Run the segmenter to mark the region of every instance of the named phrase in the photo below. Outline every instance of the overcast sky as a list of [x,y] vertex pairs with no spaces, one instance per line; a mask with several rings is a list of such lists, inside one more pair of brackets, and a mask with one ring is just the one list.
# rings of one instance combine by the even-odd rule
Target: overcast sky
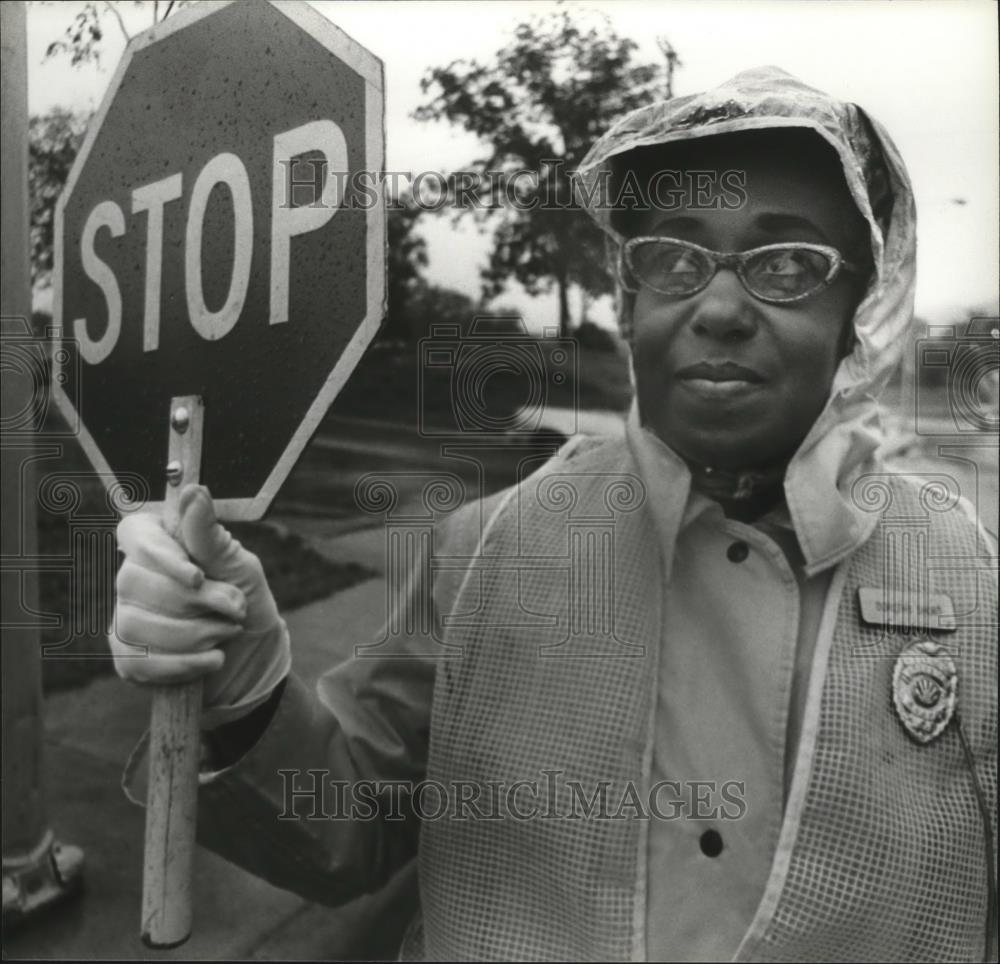
[[[925,316],[945,321],[967,306],[996,303],[999,280],[998,118],[997,5],[991,0],[782,0],[775,2],[705,0],[618,0],[614,2],[566,3],[569,9],[605,11],[619,33],[636,39],[645,60],[661,59],[655,38],[668,36],[684,63],[675,77],[675,94],[688,94],[718,84],[742,69],[767,63],[780,66],[814,86],[862,105],[888,128],[909,167],[916,192],[919,228],[917,311]],[[413,121],[409,115],[421,100],[419,80],[427,69],[462,58],[489,59],[521,19],[556,5],[537,2],[372,2],[314,2],[314,6],[384,61],[387,87],[387,160],[390,170],[458,170],[483,151],[472,137],[444,126]],[[29,110],[35,115],[58,105],[83,110],[98,108],[125,40],[109,16],[101,67],[70,67],[68,56],[43,62],[46,45],[61,35],[83,3],[29,4]],[[431,248],[430,280],[478,295],[478,273],[490,242],[470,229],[456,231],[445,217],[422,228]],[[500,299],[521,309],[532,326],[552,322],[553,299],[534,301],[513,291]],[[152,4],[119,3],[129,33],[137,33],[150,24]]]

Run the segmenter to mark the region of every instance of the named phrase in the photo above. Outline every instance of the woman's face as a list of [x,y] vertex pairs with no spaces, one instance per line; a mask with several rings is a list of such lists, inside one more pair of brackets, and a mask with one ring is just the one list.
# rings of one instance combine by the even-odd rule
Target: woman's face
[[[702,291],[683,297],[663,295],[641,286],[634,300],[633,353],[640,413],[645,424],[682,457],[716,468],[743,469],[774,464],[792,455],[824,407],[865,280],[843,271],[831,285],[805,301],[784,305],[764,303],[749,292],[732,269],[722,268]],[[808,242],[831,245],[849,259],[865,226],[838,171],[828,164],[812,165],[774,150],[749,149],[742,152],[716,148],[692,165],[719,178],[727,171],[745,171],[747,203],[735,210],[692,207],[687,199],[667,210],[647,210],[636,226],[638,234],[684,239],[718,252],[738,252],[778,242]],[[743,372],[711,372],[723,365],[740,366]]]

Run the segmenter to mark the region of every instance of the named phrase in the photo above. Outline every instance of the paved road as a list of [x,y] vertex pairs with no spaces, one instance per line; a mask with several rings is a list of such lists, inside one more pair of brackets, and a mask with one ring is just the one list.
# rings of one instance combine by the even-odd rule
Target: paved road
[[622,431],[621,416],[598,411],[573,416],[555,411],[548,422],[553,428],[533,433],[487,437],[422,434],[413,426],[364,419],[328,417],[279,494],[271,513],[277,517],[309,517],[333,524],[333,531],[345,531],[372,523],[359,507],[355,488],[364,477],[374,475],[389,482],[397,492],[399,503],[410,504],[433,479],[447,476],[463,488],[462,501],[480,497],[516,482],[538,468],[554,453],[572,427],[588,433],[612,433]]
[[[511,484],[537,468],[555,450],[560,436],[504,437],[489,440],[421,435],[412,426],[344,417],[327,419],[321,433],[313,440],[278,497],[271,515],[280,518],[308,518],[324,526],[328,535],[378,523],[359,509],[355,488],[363,477],[376,475],[390,482],[397,490],[399,502],[407,505],[418,499],[428,481],[445,475],[458,479],[464,490],[464,498],[475,498]],[[952,487],[978,506],[984,523],[995,534],[998,527],[998,465],[996,436],[957,433],[953,422],[944,415],[921,423],[922,434],[915,435],[912,421],[898,412],[889,412],[886,421],[894,465],[901,471],[950,479]],[[622,431],[621,417],[611,413],[571,413],[555,411],[547,422],[564,433],[576,428],[586,433],[608,434]]]

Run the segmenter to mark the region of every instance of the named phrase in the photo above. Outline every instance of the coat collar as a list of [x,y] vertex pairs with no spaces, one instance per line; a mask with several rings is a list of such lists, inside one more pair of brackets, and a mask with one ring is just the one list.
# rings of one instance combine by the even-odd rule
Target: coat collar
[[[785,480],[786,500],[762,517],[761,523],[793,531],[804,559],[806,575],[812,576],[831,568],[866,541],[877,518],[870,512],[850,511],[854,501],[849,497],[857,472],[851,475],[846,499],[836,479],[824,477],[822,462],[813,463],[816,472],[790,471],[797,464],[794,460]],[[624,427],[627,444],[646,490],[646,497],[663,553],[665,579],[671,579],[677,541],[681,531],[701,517],[724,515],[718,503],[692,488],[691,472],[682,458],[640,422],[637,405],[634,401]],[[806,546],[819,550],[819,556],[811,559]]]

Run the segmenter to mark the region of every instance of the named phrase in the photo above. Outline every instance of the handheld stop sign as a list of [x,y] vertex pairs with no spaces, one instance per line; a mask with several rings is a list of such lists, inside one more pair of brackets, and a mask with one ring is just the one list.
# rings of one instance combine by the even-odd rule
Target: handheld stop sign
[[[90,462],[126,510],[151,506],[163,512],[167,526],[176,525],[176,496],[188,480],[208,485],[222,520],[260,519],[377,330],[384,312],[386,231],[380,174],[385,166],[382,63],[304,2],[253,2],[203,3],[181,11],[130,42],[79,153],[56,211],[56,256],[54,386],[58,405],[79,431]],[[162,688],[154,693],[142,930],[146,943],[161,947],[180,944],[191,932],[190,885],[197,769],[200,685]]]

